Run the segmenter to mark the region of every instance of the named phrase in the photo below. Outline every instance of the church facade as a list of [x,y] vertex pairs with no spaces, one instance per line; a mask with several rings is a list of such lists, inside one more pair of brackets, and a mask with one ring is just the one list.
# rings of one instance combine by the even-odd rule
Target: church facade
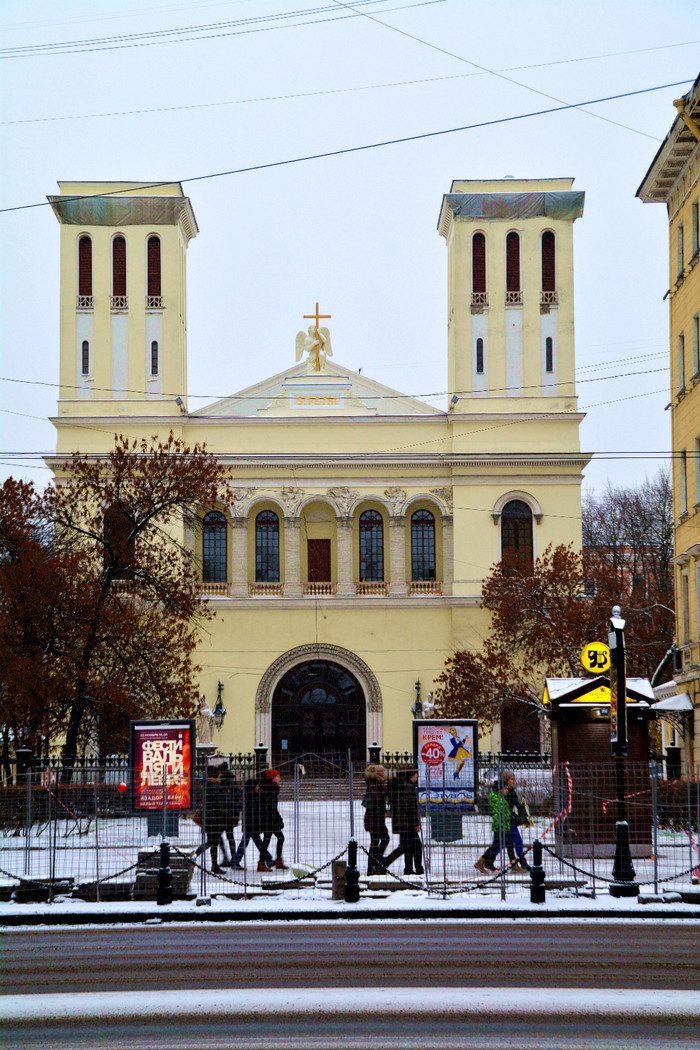
[[[583,212],[583,196],[568,179],[454,183],[442,202],[437,229],[446,242],[448,282],[447,403],[442,411],[342,366],[319,303],[300,303],[300,331],[287,370],[192,413],[187,404],[186,255],[188,242],[198,232],[192,206],[179,185],[60,183],[60,195],[49,197],[61,231],[60,385],[55,469],[75,447],[95,457],[111,446],[113,435],[165,437],[171,430],[189,444],[204,441],[221,462],[227,488],[222,504],[203,508],[189,538],[203,594],[217,613],[200,640],[201,690],[211,708],[221,695],[228,715],[214,739],[223,751],[245,751],[262,742],[276,765],[297,754],[350,751],[361,761],[374,741],[387,751],[412,747],[411,710],[419,683],[424,700],[454,649],[478,649],[488,630],[488,617],[480,607],[481,584],[491,565],[511,550],[533,560],[550,544],[581,542],[581,473],[589,458],[581,452],[574,374],[573,223]],[[539,740],[537,718],[528,739],[511,739],[497,727],[481,744],[487,749],[532,750]]]

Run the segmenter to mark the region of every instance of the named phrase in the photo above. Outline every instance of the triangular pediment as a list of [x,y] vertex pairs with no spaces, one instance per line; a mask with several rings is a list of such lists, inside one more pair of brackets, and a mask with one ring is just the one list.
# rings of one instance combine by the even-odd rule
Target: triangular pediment
[[191,413],[192,417],[226,418],[247,417],[267,418],[315,416],[369,416],[441,415],[440,410],[331,361],[327,361],[323,372],[309,371],[309,362],[302,362],[298,365]]

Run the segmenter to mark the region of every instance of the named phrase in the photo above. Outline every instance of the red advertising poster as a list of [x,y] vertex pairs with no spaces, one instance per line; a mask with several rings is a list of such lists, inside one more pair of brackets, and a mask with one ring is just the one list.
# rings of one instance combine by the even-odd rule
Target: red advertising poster
[[134,721],[130,725],[130,766],[132,770],[132,806],[134,811],[160,810],[163,806],[163,785],[165,777],[166,795],[166,809],[171,810],[188,810],[192,808],[192,781],[194,770],[193,766],[195,751],[194,722],[189,720],[173,721]]

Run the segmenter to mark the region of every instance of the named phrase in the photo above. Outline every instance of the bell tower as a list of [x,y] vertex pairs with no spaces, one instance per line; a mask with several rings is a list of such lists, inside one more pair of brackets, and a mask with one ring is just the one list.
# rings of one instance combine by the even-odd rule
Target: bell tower
[[113,415],[116,411],[136,415],[173,415],[173,400],[180,398],[185,408],[187,392],[186,253],[189,240],[199,232],[191,205],[180,184],[60,182],[60,195],[47,198],[61,226],[60,373],[59,415]]
[[573,223],[583,212],[584,192],[572,191],[570,179],[530,180],[505,179],[496,181],[455,181],[443,199],[438,228],[448,245],[448,368],[449,410],[453,413],[575,411],[573,276]]

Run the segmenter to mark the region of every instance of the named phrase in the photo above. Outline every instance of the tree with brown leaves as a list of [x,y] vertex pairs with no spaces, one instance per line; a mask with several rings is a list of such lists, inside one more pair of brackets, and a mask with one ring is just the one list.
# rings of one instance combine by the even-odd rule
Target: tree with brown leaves
[[210,614],[196,592],[193,559],[184,539],[200,508],[215,503],[219,495],[220,467],[204,446],[189,447],[171,433],[166,440],[133,440],[117,436],[113,450],[104,455],[74,454],[58,473],[58,482],[40,495],[30,486],[10,479],[3,488],[0,522],[0,643],[3,651],[2,720],[16,739],[36,747],[39,736],[64,736],[64,777],[69,780],[80,746],[91,740],[103,751],[124,749],[129,718],[188,715],[195,707],[197,668],[194,663],[198,626]]

